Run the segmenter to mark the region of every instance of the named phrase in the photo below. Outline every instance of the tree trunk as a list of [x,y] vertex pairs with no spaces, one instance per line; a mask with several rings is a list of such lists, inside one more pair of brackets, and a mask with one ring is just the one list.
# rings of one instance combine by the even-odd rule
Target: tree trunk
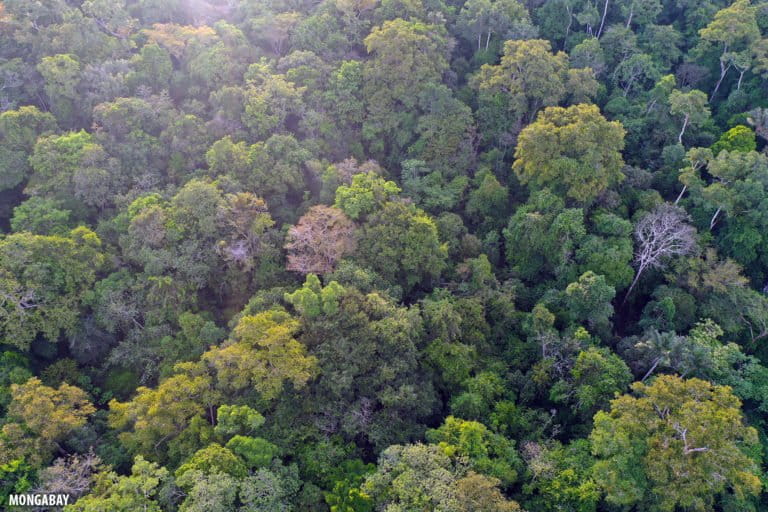
[[568,14],[568,24],[566,28],[565,35],[563,43],[563,50],[565,50],[567,44],[567,40],[570,32],[570,29],[572,25],[573,18],[573,14],[570,7],[566,5],[566,10]]
[[684,185],[684,186],[677,198],[674,204],[677,205],[682,198],[687,189],[687,185]]
[[481,41],[482,33],[478,33],[478,43],[477,50],[479,51],[481,48]]
[[604,9],[601,20],[601,23],[596,37],[597,37],[598,40],[601,36],[607,14],[609,4],[609,0],[605,0]]
[[655,370],[661,361],[662,357],[657,357],[652,366],[647,372],[641,380],[641,382],[644,382]]
[[710,224],[710,230],[712,230],[716,222],[717,218],[721,212],[722,208],[723,207],[719,207],[716,211],[711,219]]
[[630,11],[626,24],[626,28],[630,28],[632,20],[634,13],[634,1],[631,5]]
[[740,87],[742,83],[743,77],[746,71],[746,69],[741,71],[740,72],[740,73],[737,85],[737,90],[740,90]]
[[678,138],[679,144],[682,145],[682,138],[684,134],[688,124],[689,120],[689,114],[686,114],[685,116],[683,125]]
[[730,63],[726,66],[723,59],[727,51],[727,46],[726,46],[720,59],[720,64],[721,72],[720,76],[710,97],[710,103],[717,93],[721,84],[730,68],[731,64]]
[[639,267],[637,272],[629,288],[626,293],[621,305],[623,306],[626,302],[629,296],[638,282],[641,275],[644,270],[643,266]]
[[486,42],[485,46],[485,50],[487,51],[489,46],[489,42],[491,37],[492,32],[489,30],[487,34]]

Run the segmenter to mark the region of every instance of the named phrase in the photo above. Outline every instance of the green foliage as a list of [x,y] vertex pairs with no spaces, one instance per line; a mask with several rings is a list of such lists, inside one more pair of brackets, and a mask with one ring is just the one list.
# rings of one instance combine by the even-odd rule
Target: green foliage
[[243,461],[236,456],[233,452],[217,443],[212,443],[198,451],[175,471],[176,478],[182,480],[185,473],[194,471],[198,471],[205,474],[220,473],[226,474],[236,478],[243,478],[247,473],[247,469]]
[[56,130],[56,120],[50,113],[42,112],[33,106],[25,106],[15,110],[8,110],[0,113],[0,139],[2,143],[0,150],[0,191],[16,187],[27,178],[30,172],[30,167],[28,163],[28,156],[39,136]]
[[522,182],[531,184],[535,190],[547,186],[580,203],[589,203],[601,193],[624,179],[621,169],[623,162],[621,151],[624,147],[625,131],[619,122],[606,120],[596,106],[582,104],[566,108],[550,107],[541,112],[535,121],[525,128],[520,134],[515,154],[513,169]]
[[10,494],[21,494],[30,490],[33,484],[36,475],[34,469],[21,458],[0,465],[0,498],[6,504]]
[[480,422],[462,420],[449,415],[442,426],[437,429],[428,430],[426,436],[429,441],[438,445],[450,458],[468,458],[471,466],[475,471],[498,479],[503,487],[508,487],[516,481],[518,468],[520,464],[513,442],[497,434],[492,433]]
[[[744,425],[739,402],[728,387],[716,386],[698,379],[684,380],[674,376],[660,376],[649,385],[634,383],[633,388],[638,397],[625,395],[612,401],[610,412],[598,412],[595,416],[595,426],[590,437],[593,453],[600,459],[594,466],[595,479],[605,493],[608,502],[618,505],[638,505],[652,510],[671,511],[677,506],[699,509],[711,508],[715,497],[730,487],[741,500],[760,491],[761,485],[755,462],[744,451],[757,442],[756,431]],[[718,482],[711,481],[710,476],[714,470],[722,477]]]
[[265,419],[259,412],[245,405],[240,406],[224,404],[217,411],[217,422],[214,430],[218,435],[227,436],[242,434],[246,435],[252,433],[264,424]]
[[743,125],[738,125],[725,132],[715,144],[711,148],[714,156],[717,156],[721,151],[738,152],[748,153],[756,150],[756,139],[754,131]]
[[12,230],[16,232],[24,231],[39,235],[52,235],[65,236],[72,228],[70,217],[72,212],[68,210],[60,208],[61,203],[55,200],[38,197],[32,197],[15,208],[10,222]]
[[75,116],[75,102],[78,98],[76,89],[80,78],[81,65],[76,56],[71,54],[60,54],[43,58],[36,68],[46,82],[44,88],[56,116],[65,124],[70,124]]
[[336,189],[335,206],[339,208],[349,217],[354,220],[363,219],[381,209],[385,203],[397,196],[401,190],[394,182],[385,180],[373,172],[354,174],[349,185],[341,185]]
[[604,348],[589,348],[579,353],[570,372],[573,380],[572,386],[574,391],[575,407],[578,411],[589,418],[598,410],[606,407],[610,398],[625,391],[632,380],[632,375],[626,364],[619,356]]
[[274,457],[278,454],[278,447],[267,441],[261,438],[256,438],[237,435],[231,438],[226,444],[226,448],[243,459],[246,465],[249,470],[256,469],[269,466]]
[[367,475],[374,471],[376,465],[370,464],[364,464],[360,459],[352,461],[345,461],[339,472],[340,474],[335,482],[332,490],[324,493],[325,502],[329,505],[331,512],[370,512],[374,511],[372,499],[359,488],[364,481]]
[[437,280],[445,267],[447,248],[439,239],[435,223],[428,215],[416,207],[400,202],[388,202],[383,205],[382,209],[371,216],[363,227],[359,242],[358,258],[389,281],[401,285],[407,291],[420,284],[427,284]]
[[[472,82],[488,100],[494,97],[503,97],[507,109],[513,117],[529,122],[533,120],[540,109],[557,105],[570,96],[577,103],[583,102],[596,93],[597,83],[593,78],[580,76],[579,70],[569,68],[569,57],[563,52],[552,53],[552,46],[549,41],[538,39],[510,40],[504,43],[503,54],[499,65],[484,64]],[[583,82],[577,78],[586,78]],[[589,108],[583,105],[582,109]]]
[[62,331],[72,331],[79,316],[84,294],[96,280],[96,272],[104,262],[100,240],[96,234],[84,227],[71,230],[67,237],[34,235],[29,233],[18,233],[0,239],[0,287],[3,299],[0,303],[0,331],[8,344],[27,350],[35,337],[40,334],[52,342],[57,342]]
[[11,385],[12,400],[8,407],[7,417],[10,421],[3,426],[0,435],[0,445],[4,454],[0,460],[4,464],[9,463],[16,459],[22,458],[34,466],[47,462],[53,449],[73,431],[85,425],[89,416],[96,411],[86,393],[78,387],[63,383],[56,388],[46,386],[35,376],[24,383]]
[[216,371],[218,389],[227,392],[239,392],[249,388],[255,389],[266,399],[274,399],[288,381],[297,389],[304,387],[316,371],[317,359],[313,356],[307,355],[305,346],[293,337],[299,326],[298,322],[282,311],[272,310],[252,316],[245,316],[240,319],[234,329],[232,339],[222,347],[213,347],[202,356],[203,362]]
[[162,509],[158,500],[159,494],[163,486],[168,482],[169,476],[168,470],[144,459],[140,456],[136,456],[130,475],[120,476],[113,471],[103,471],[95,475],[93,486],[90,492],[67,507],[67,511],[78,512],[96,512],[102,510],[127,511],[140,509],[150,512],[160,512]]
[[298,289],[292,293],[286,293],[284,297],[287,302],[293,305],[296,310],[304,317],[308,319],[312,319],[322,314],[329,315],[333,315],[338,311],[340,298],[344,292],[344,288],[335,281],[331,281],[324,288],[321,284],[318,277],[314,274],[308,274],[302,288]]
[[435,401],[434,391],[421,367],[419,346],[424,326],[417,307],[405,308],[375,293],[365,295],[348,286],[340,301],[339,311],[332,315],[322,315],[313,321],[305,322],[301,339],[312,351],[318,362],[318,376],[315,386],[315,398],[309,397],[306,406],[315,414],[321,415],[349,440],[363,437],[380,450],[397,440],[406,440],[423,432],[421,422],[432,412]]
[[564,446],[554,441],[551,446],[534,443],[527,446],[524,454],[534,477],[525,492],[533,497],[524,504],[529,511],[557,511],[564,510],[576,512],[594,512],[600,499],[600,491],[591,474],[595,461],[590,452],[590,446],[588,440],[580,439]]
[[585,324],[592,329],[600,330],[607,329],[613,312],[611,301],[615,295],[615,289],[607,284],[604,276],[598,275],[591,271],[587,271],[579,277],[578,281],[569,284],[565,291],[567,308],[576,322]]
[[508,511],[520,510],[516,503],[506,500],[495,486],[496,480],[470,472],[465,474],[461,468],[454,467],[449,458],[439,447],[430,445],[415,445],[405,446],[395,445],[384,451],[381,457],[377,471],[368,477],[362,487],[363,492],[370,496],[377,506],[392,509],[400,508],[407,510],[426,506],[435,510],[450,510],[467,511],[471,510]]

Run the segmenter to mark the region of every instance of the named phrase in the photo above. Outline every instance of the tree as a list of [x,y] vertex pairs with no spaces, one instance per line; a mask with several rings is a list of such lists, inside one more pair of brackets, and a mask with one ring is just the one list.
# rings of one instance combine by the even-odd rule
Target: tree
[[523,504],[531,510],[540,510],[550,512],[595,512],[601,497],[599,489],[592,476],[592,470],[595,460],[590,451],[590,442],[586,439],[578,439],[565,446],[558,442],[544,443],[531,441],[524,444],[522,448],[523,455],[533,476],[531,483],[524,487],[524,492],[532,497]]
[[258,438],[236,435],[227,442],[225,447],[233,453],[237,455],[242,459],[249,470],[268,467],[279,452],[279,448],[273,444],[261,438]]
[[381,210],[371,216],[361,230],[359,241],[359,250],[356,257],[364,262],[383,277],[410,290],[419,284],[427,285],[438,278],[446,266],[447,248],[439,239],[436,226],[433,220],[420,209],[402,202],[387,202]]
[[237,497],[240,480],[227,473],[217,472],[208,473],[198,470],[193,470],[185,473],[176,479],[176,483],[184,489],[185,496],[178,510],[186,512],[225,512],[229,510],[235,510],[237,506]]
[[[377,292],[364,294],[349,285],[340,293],[338,284],[331,282],[321,291],[310,274],[307,278],[309,286],[286,297],[302,314],[302,341],[309,347],[318,364],[318,377],[311,387],[305,407],[310,411],[312,423],[321,422],[325,431],[342,435],[345,440],[361,439],[378,449],[383,449],[393,443],[410,441],[423,433],[423,422],[433,411],[436,397],[427,374],[423,369],[418,347],[423,331],[423,324],[417,308],[401,306]],[[297,409],[291,405],[292,414]],[[298,302],[300,296],[306,300]]]
[[99,457],[91,451],[82,455],[77,454],[55,460],[54,464],[42,470],[39,474],[40,483],[34,488],[33,492],[44,494],[66,494],[70,496],[70,501],[74,502],[89,491],[93,483],[95,474],[102,469],[102,463]]
[[570,372],[574,394],[575,409],[584,416],[591,418],[597,410],[605,408],[611,398],[625,391],[632,380],[632,374],[623,360],[609,349],[591,347],[579,353]]
[[454,208],[460,201],[469,182],[467,175],[460,175],[450,179],[440,171],[433,171],[424,160],[409,159],[403,161],[401,174],[404,194],[415,201],[418,205],[429,211],[442,211]]
[[363,70],[363,97],[367,99],[367,116],[363,125],[363,138],[370,142],[373,153],[393,159],[399,156],[402,149],[412,139],[414,126],[413,111],[421,92],[432,83],[439,83],[443,74],[448,68],[448,59],[451,49],[451,44],[443,27],[398,18],[384,22],[381,26],[374,27],[364,41],[367,51],[372,57],[366,61]]
[[616,293],[614,288],[607,283],[604,276],[598,275],[591,271],[587,271],[579,277],[577,281],[569,284],[565,291],[565,301],[568,312],[576,322],[585,322],[590,329],[594,329],[601,333],[609,330],[610,318],[613,314],[613,308],[611,303]]
[[586,227],[584,223],[584,214],[581,209],[573,208],[566,209],[563,200],[547,189],[533,193],[526,204],[517,209],[504,232],[507,259],[513,270],[530,283],[536,283],[549,278],[567,276],[569,259],[586,235]]
[[388,448],[381,454],[376,472],[367,477],[362,489],[381,510],[415,510],[427,507],[429,510],[444,511],[468,512],[472,510],[485,510],[491,512],[511,512],[521,510],[517,504],[502,497],[496,486],[497,481],[479,474],[465,471],[453,465],[448,457],[437,446],[416,444],[405,446],[395,445]]
[[164,90],[168,89],[173,70],[173,65],[169,52],[155,43],[144,44],[138,53],[131,58],[132,71],[126,75],[126,80],[131,86],[136,87],[143,85],[150,87],[155,94],[159,93]]
[[286,293],[283,298],[294,307],[304,318],[311,319],[315,318],[323,314],[332,315],[338,312],[340,299],[346,290],[337,281],[331,281],[323,288],[318,277],[311,273],[306,276],[306,280],[302,287],[291,293]]
[[530,122],[534,119],[541,108],[555,106],[563,102],[569,94],[593,96],[597,89],[597,82],[593,79],[584,81],[579,91],[573,85],[572,80],[577,75],[579,70],[569,69],[569,57],[563,52],[552,53],[550,41],[532,39],[519,41],[514,40],[506,41],[504,45],[504,52],[499,65],[485,64],[472,79],[472,84],[480,91],[481,95],[502,95],[510,113],[523,124]]
[[[162,91],[159,95],[147,95],[140,97],[121,97],[98,104],[93,109],[94,140],[120,165],[109,173],[109,190],[124,193],[130,190],[137,190],[143,193],[155,185],[169,183],[173,175],[165,172],[169,165],[172,153],[167,146],[174,145],[173,152],[181,145],[174,141],[174,131],[178,132],[180,128],[172,127],[175,120],[180,119],[183,126],[183,118],[178,115],[168,94]],[[194,144],[205,144],[208,140],[196,134]],[[198,152],[198,159],[203,147],[198,147],[190,153]]]
[[296,198],[301,197],[305,186],[304,177],[304,165],[310,158],[310,153],[291,135],[274,134],[265,141],[254,144],[250,149],[251,168],[243,184],[253,190],[266,199],[275,211],[282,209],[281,214],[291,218],[295,218],[295,209],[290,205]]
[[386,180],[375,173],[370,171],[363,173],[355,173],[348,179],[349,183],[340,185],[336,190],[335,201],[334,205],[341,210],[350,218],[354,220],[363,220],[369,215],[381,209],[385,203],[394,199],[401,190],[395,182]]
[[134,25],[136,21],[128,15],[124,0],[120,0],[117,2],[110,2],[103,0],[86,0],[82,7],[83,13],[94,19],[101,30],[116,38],[123,39],[127,38],[133,31]]
[[464,176],[473,167],[475,160],[475,127],[471,109],[461,101],[453,96],[452,90],[441,84],[424,88],[417,100],[421,112],[416,127],[417,139],[407,150],[412,158],[424,161],[434,171],[440,174],[446,181]]
[[624,302],[636,285],[643,273],[650,268],[664,268],[669,259],[675,256],[683,256],[688,254],[694,249],[696,241],[695,229],[687,223],[688,217],[680,208],[664,203],[643,217],[637,224],[635,228],[635,237],[638,246],[635,256],[635,264],[637,268],[635,277],[626,294]]
[[154,389],[141,386],[136,390],[136,396],[128,402],[123,402],[113,399],[109,402],[110,411],[108,420],[111,427],[120,431],[119,438],[129,451],[153,458],[165,453],[167,443],[177,437],[192,423],[194,418],[201,416],[208,412],[213,416],[213,407],[222,400],[213,388],[212,379],[204,369],[194,363],[180,363],[177,367],[177,374],[165,379]]
[[522,182],[530,184],[534,189],[548,186],[581,203],[589,203],[605,190],[621,181],[625,176],[620,172],[623,165],[621,151],[624,147],[625,130],[619,122],[606,120],[601,114],[597,106],[582,104],[566,108],[550,107],[541,112],[535,122],[523,129],[518,139],[513,169]]
[[722,134],[720,138],[712,147],[712,152],[715,157],[722,151],[749,153],[756,150],[756,143],[755,132],[747,126],[741,125],[737,125]]
[[285,46],[289,39],[290,35],[301,18],[302,14],[295,11],[290,11],[261,17],[252,21],[254,33],[260,34],[261,40],[268,44],[272,52],[277,56],[282,55],[285,51]]
[[262,69],[260,64],[252,64],[247,73],[255,76],[248,81],[249,85],[244,94],[244,112],[242,118],[243,122],[255,139],[264,139],[268,136],[284,132],[287,119],[291,115],[299,117],[303,109],[303,98],[306,88],[296,86],[282,75],[278,74],[272,74],[268,69]]
[[[115,194],[127,190],[119,175],[117,161],[111,158],[91,134],[81,130],[77,132],[70,132],[60,135],[45,136],[38,138],[29,160],[33,172],[25,189],[28,194],[58,199],[71,204],[81,202],[90,207],[103,208],[111,203]],[[112,181],[113,177],[117,178],[117,182]]]
[[85,294],[96,280],[96,273],[104,262],[104,256],[101,252],[101,242],[95,233],[82,226],[71,231],[68,237],[34,235],[29,233],[17,233],[0,240],[0,328],[5,342],[25,351],[40,333],[51,342],[57,342],[62,331],[71,332],[75,326]]
[[217,422],[214,431],[218,434],[223,435],[250,434],[263,425],[265,418],[257,411],[245,405],[240,406],[224,404],[217,411]]
[[79,98],[76,88],[80,80],[81,66],[76,56],[71,54],[59,54],[54,56],[44,57],[36,68],[45,80],[45,91],[54,114],[63,125],[72,125],[76,118],[75,111],[76,102]]
[[[222,193],[216,185],[203,180],[191,180],[168,201],[163,200],[158,194],[148,194],[133,201],[127,209],[127,224],[124,235],[120,239],[124,254],[130,261],[141,266],[147,274],[158,279],[166,279],[167,284],[184,289],[201,289],[207,284],[216,270],[217,250],[221,234],[216,216],[225,209]],[[224,213],[221,218],[226,222],[227,218]],[[226,256],[225,246],[221,252]]]
[[236,478],[241,478],[245,477],[247,473],[247,469],[243,461],[228,449],[217,443],[212,443],[207,446],[197,451],[183,464],[174,472],[177,479],[182,479],[185,473],[193,471],[200,471],[206,474],[220,473],[229,475]]
[[64,440],[76,429],[85,425],[90,415],[96,410],[91,403],[87,394],[80,388],[63,383],[57,388],[46,387],[38,378],[33,377],[23,384],[11,384],[12,400],[8,408],[8,416],[9,422],[5,424],[0,432],[0,445],[3,455],[0,461],[5,464],[22,457],[34,465],[42,465],[49,462],[51,453],[57,448],[61,449],[58,443]]
[[702,40],[712,44],[719,44],[722,48],[722,52],[719,58],[720,74],[710,97],[710,102],[715,97],[728,71],[735,65],[739,64],[739,59],[744,60],[744,54],[751,51],[750,45],[760,37],[760,32],[756,19],[756,8],[750,5],[750,0],[737,0],[729,6],[718,11],[710,23],[699,31]]
[[16,110],[10,110],[0,113],[0,139],[2,143],[0,147],[0,191],[13,188],[22,183],[29,176],[30,168],[27,159],[33,148],[38,137],[56,130],[56,120],[50,113],[42,112],[33,106],[24,106]]
[[706,96],[703,92],[696,90],[685,92],[676,89],[669,95],[670,109],[670,114],[677,116],[683,116],[683,122],[681,130],[678,136],[678,143],[682,145],[682,139],[687,127],[700,125],[706,121],[710,115],[710,111]]
[[333,271],[338,261],[345,255],[355,251],[354,225],[340,209],[319,205],[311,208],[299,221],[297,225],[290,228],[288,233],[285,247],[288,252],[286,269],[303,273],[313,273],[325,274]]
[[715,233],[718,247],[723,254],[733,258],[746,267],[749,275],[756,280],[762,280],[765,273],[766,262],[761,243],[765,208],[761,199],[768,176],[768,159],[765,154],[754,151],[720,150],[716,157],[709,149],[696,149],[689,152],[689,165],[680,175],[679,179],[690,192],[690,208],[701,229]]
[[24,231],[38,235],[50,235],[65,236],[72,228],[72,223],[70,219],[72,212],[63,208],[60,201],[38,197],[32,197],[13,209],[11,221],[11,227],[14,232],[20,232]]
[[471,469],[479,473],[499,479],[501,486],[506,488],[513,484],[517,479],[520,461],[514,448],[514,443],[500,435],[489,431],[486,426],[479,422],[463,420],[449,415],[439,428],[428,430],[426,436],[431,443],[436,444],[454,461],[467,458]]
[[619,506],[636,506],[646,509],[672,512],[677,507],[702,510],[711,509],[717,496],[731,490],[739,501],[759,492],[761,486],[755,461],[743,452],[757,442],[757,431],[744,425],[740,408],[741,404],[728,387],[716,386],[698,379],[684,380],[675,376],[659,376],[649,385],[637,382],[631,387],[637,396],[625,395],[612,401],[610,412],[599,411],[595,416],[595,425],[590,436],[593,452],[599,459],[594,468],[595,479],[605,493],[608,503]]
[[105,470],[96,474],[91,492],[77,500],[74,504],[66,508],[75,512],[96,512],[106,510],[120,511],[141,510],[148,512],[159,512],[163,509],[158,501],[161,490],[169,481],[169,473],[167,469],[138,456],[134,460],[130,475],[120,476],[112,470]]
[[216,371],[217,387],[225,392],[236,393],[251,388],[259,392],[267,400],[275,398],[283,388],[284,383],[290,382],[296,389],[304,387],[316,371],[317,361],[314,356],[307,355],[305,346],[292,337],[300,325],[284,311],[272,310],[250,316],[242,316],[232,332],[232,338],[221,347],[213,347],[202,356],[202,361]]
[[658,369],[669,369],[679,374],[683,377],[693,374],[698,370],[703,371],[711,364],[709,353],[712,349],[697,343],[691,343],[686,337],[677,335],[673,332],[660,332],[652,330],[642,336],[640,340],[635,344],[634,349],[637,356],[635,364],[642,361],[647,369],[640,381],[644,382]]
[[626,19],[626,28],[632,27],[633,20],[637,25],[646,26],[653,23],[662,10],[662,6],[660,0],[621,0],[618,2],[621,13]]
[[266,201],[248,192],[240,192],[235,194],[227,194],[217,212],[217,220],[220,226],[229,231],[227,239],[218,241],[217,248],[220,255],[227,261],[238,265],[245,270],[251,270],[259,259],[268,260],[272,251],[270,236],[270,229],[275,223],[268,211]]
[[460,34],[470,43],[477,42],[477,52],[483,48],[487,51],[489,47],[491,36],[495,34],[502,40],[507,39],[509,33],[515,25],[531,25],[528,13],[524,6],[515,0],[469,0],[463,5],[456,22]]
[[636,52],[629,56],[622,59],[616,67],[612,76],[616,85],[622,89],[624,98],[629,96],[632,91],[639,90],[644,90],[647,84],[655,82],[658,78],[658,72],[655,64],[650,56],[644,53]]
[[758,107],[750,111],[746,119],[749,124],[754,127],[756,134],[764,140],[768,140],[768,109]]

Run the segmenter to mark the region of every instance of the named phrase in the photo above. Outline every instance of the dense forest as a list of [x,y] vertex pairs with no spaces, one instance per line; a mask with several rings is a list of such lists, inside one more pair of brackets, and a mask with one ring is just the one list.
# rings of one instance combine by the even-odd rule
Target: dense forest
[[65,493],[68,512],[146,511],[493,512],[754,512],[768,510],[768,80],[768,0],[1,0],[0,22],[0,509],[17,493]]

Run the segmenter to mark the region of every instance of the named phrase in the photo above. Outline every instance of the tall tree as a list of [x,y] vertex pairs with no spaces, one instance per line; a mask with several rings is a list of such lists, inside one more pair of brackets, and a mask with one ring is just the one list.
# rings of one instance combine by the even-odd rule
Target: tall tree
[[22,384],[11,384],[12,400],[8,409],[8,422],[3,426],[0,439],[3,455],[0,461],[4,464],[22,456],[34,464],[43,464],[49,462],[51,453],[57,449],[61,450],[59,443],[65,440],[76,429],[85,425],[89,416],[96,411],[86,393],[78,387],[63,383],[57,388],[45,386],[38,378],[34,377]]
[[597,89],[597,83],[593,78],[577,83],[573,81],[579,70],[569,69],[569,57],[563,52],[552,53],[550,41],[536,39],[518,41],[514,40],[505,42],[503,55],[498,65],[484,65],[472,79],[472,83],[480,92],[482,96],[500,94],[513,117],[524,124],[532,121],[541,108],[559,105],[570,95],[581,96],[593,96]]
[[684,380],[675,376],[660,376],[649,385],[635,382],[632,387],[636,396],[625,395],[612,401],[610,412],[599,411],[595,416],[595,425],[590,437],[593,452],[599,459],[594,468],[595,479],[606,494],[606,501],[617,506],[635,506],[645,509],[671,512],[678,507],[703,510],[713,508],[716,498],[723,493],[732,492],[738,501],[760,492],[761,486],[755,461],[744,452],[757,442],[757,432],[751,427],[745,426],[740,408],[741,404],[728,387],[716,386],[698,379]]
[[28,159],[38,137],[47,134],[56,130],[56,120],[50,113],[42,112],[34,106],[25,106],[15,110],[10,110],[0,113],[0,139],[3,143],[0,147],[0,191],[14,188],[27,179],[30,171]]
[[367,101],[367,116],[363,125],[363,136],[368,141],[374,154],[393,159],[399,157],[403,147],[412,139],[414,127],[413,111],[421,91],[431,84],[441,82],[443,73],[448,70],[448,59],[452,46],[443,27],[398,19],[384,22],[380,27],[374,27],[363,43],[371,57],[366,63],[363,70],[363,94]]
[[625,130],[619,122],[606,120],[595,105],[579,104],[568,108],[550,107],[541,112],[535,122],[523,129],[518,139],[513,169],[522,182],[529,184],[535,189],[549,187],[580,203],[589,203],[604,191],[624,179],[621,169],[623,165],[621,151],[624,147]]
[[684,211],[674,206],[667,204],[662,204],[642,218],[635,227],[635,237],[638,245],[635,256],[635,264],[637,268],[635,277],[626,294],[625,301],[634,288],[645,271],[651,268],[663,268],[671,257],[688,255],[694,248],[696,242],[695,229],[687,223],[688,217]]
[[322,274],[332,272],[340,258],[354,250],[355,244],[353,224],[340,209],[320,205],[312,207],[299,221],[297,225],[290,228],[287,237],[286,247],[288,251],[287,262],[287,268],[304,274],[312,272]]
[[669,95],[670,109],[670,114],[677,116],[683,116],[683,121],[681,130],[678,136],[678,143],[682,145],[682,139],[688,126],[697,126],[705,122],[710,117],[710,111],[706,96],[703,92],[696,90],[685,92],[676,89]]
[[83,226],[72,231],[68,237],[33,235],[29,233],[21,233],[10,235],[0,240],[0,328],[5,342],[25,351],[39,334],[52,343],[57,342],[63,331],[73,332],[86,294],[96,280],[96,274],[104,262],[104,256],[101,252],[101,242],[96,234]]
[[720,73],[719,77],[710,96],[710,102],[714,98],[718,91],[729,70],[736,65],[751,51],[751,44],[760,37],[760,32],[756,18],[756,9],[750,4],[750,0],[737,0],[729,6],[717,12],[711,22],[699,32],[702,40],[712,44],[719,45],[722,49],[719,59]]

